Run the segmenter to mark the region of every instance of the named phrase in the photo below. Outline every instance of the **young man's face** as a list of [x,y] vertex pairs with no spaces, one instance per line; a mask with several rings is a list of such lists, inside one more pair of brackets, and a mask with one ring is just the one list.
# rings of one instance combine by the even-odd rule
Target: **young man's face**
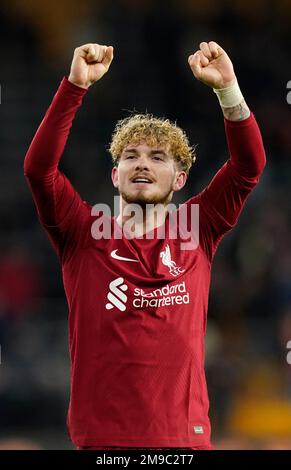
[[168,146],[151,147],[144,142],[137,145],[128,144],[123,150],[119,160],[118,166],[113,168],[112,173],[112,180],[115,187],[118,188],[120,194],[127,203],[134,203],[142,205],[149,204],[168,204],[172,198],[173,191],[178,191],[183,187],[187,178],[185,171],[179,171]]

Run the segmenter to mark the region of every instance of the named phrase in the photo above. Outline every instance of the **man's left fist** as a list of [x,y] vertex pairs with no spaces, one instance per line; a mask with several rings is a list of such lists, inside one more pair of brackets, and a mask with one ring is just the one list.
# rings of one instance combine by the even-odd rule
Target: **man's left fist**
[[225,88],[231,85],[235,82],[236,78],[231,60],[223,49],[214,41],[207,42],[200,42],[200,50],[198,50],[192,55],[188,56],[188,62],[193,73],[196,78],[212,88]]

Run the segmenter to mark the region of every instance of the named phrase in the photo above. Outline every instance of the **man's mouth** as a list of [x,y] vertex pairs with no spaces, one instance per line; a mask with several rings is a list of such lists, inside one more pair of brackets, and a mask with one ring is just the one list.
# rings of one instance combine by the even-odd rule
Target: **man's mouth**
[[152,182],[152,180],[148,178],[144,177],[136,177],[132,179],[133,184],[134,183],[138,183],[151,184]]

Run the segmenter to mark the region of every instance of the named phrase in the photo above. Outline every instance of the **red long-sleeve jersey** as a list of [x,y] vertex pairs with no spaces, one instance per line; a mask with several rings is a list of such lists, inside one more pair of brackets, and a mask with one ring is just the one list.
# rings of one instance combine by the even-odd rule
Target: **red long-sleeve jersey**
[[[69,342],[71,366],[71,391],[67,422],[69,434],[76,446],[163,447],[192,447],[210,445],[209,404],[204,369],[204,342],[212,260],[220,240],[237,222],[239,215],[250,192],[256,185],[265,165],[265,154],[260,132],[253,113],[245,121],[233,122],[224,118],[229,158],[204,190],[184,203],[189,215],[191,204],[199,204],[199,244],[192,249],[182,250],[180,240],[171,238],[166,229],[164,238],[130,238],[122,236],[96,240],[92,228],[100,215],[91,215],[91,205],[84,201],[58,167],[76,111],[87,91],[72,84],[64,77],[43,120],[40,125],[25,157],[24,169],[36,206],[39,218],[59,258],[69,310]],[[115,217],[110,217],[111,229],[119,230]],[[165,226],[170,222],[167,216]]]

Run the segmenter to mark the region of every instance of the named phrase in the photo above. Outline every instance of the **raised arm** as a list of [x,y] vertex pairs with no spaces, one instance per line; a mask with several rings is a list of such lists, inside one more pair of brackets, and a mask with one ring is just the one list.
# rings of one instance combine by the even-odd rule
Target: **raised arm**
[[201,242],[211,261],[220,240],[224,234],[236,225],[239,216],[249,194],[258,182],[266,163],[266,156],[260,131],[254,116],[250,111],[239,88],[231,60],[223,49],[216,43],[212,41],[208,43],[204,42],[200,43],[200,50],[189,56],[188,60],[191,70],[196,78],[212,88],[218,98],[223,112],[226,136],[230,158],[215,175],[207,187],[197,196],[192,201],[200,204],[200,210]]
[[82,200],[67,178],[58,168],[59,162],[63,153],[75,115],[89,86],[99,80],[108,70],[113,58],[113,48],[96,44],[87,44],[75,49],[69,77],[64,77],[34,137],[25,157],[24,164],[24,173],[33,195],[40,221],[54,239],[54,245],[62,244],[68,230],[74,231],[75,226],[78,222],[78,214],[82,209]]

